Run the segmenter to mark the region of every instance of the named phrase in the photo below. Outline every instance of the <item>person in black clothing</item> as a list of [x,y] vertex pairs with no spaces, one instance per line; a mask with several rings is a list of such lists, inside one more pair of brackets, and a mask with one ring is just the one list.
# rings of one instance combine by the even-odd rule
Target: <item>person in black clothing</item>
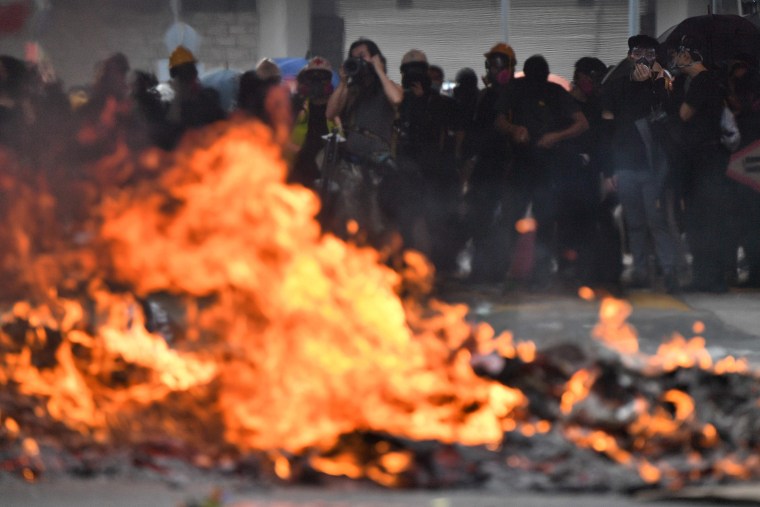
[[0,55],[0,146],[20,150],[25,129],[25,121],[23,107],[23,103],[26,98],[26,94],[29,72],[26,65],[23,61],[8,55]]
[[[408,163],[418,170],[422,178],[416,186],[423,189],[425,223],[430,235],[429,256],[439,272],[455,270],[458,250],[463,246],[455,231],[456,223],[457,202],[459,195],[459,178],[454,163],[454,149],[449,141],[451,133],[461,129],[454,100],[437,92],[432,87],[428,63],[424,52],[416,49],[406,52],[401,61],[402,86],[404,90],[404,99],[399,107],[397,151],[398,162],[402,166]],[[421,203],[417,197],[414,202]]]
[[497,103],[502,94],[506,93],[512,79],[517,61],[512,47],[504,43],[497,43],[484,55],[487,74],[483,79],[487,86],[480,91],[473,119],[470,139],[473,143],[472,149],[474,155],[462,163],[466,187],[465,206],[467,235],[471,237],[474,251],[469,279],[473,282],[503,282],[509,266],[506,253],[509,231],[503,223],[500,211],[505,195],[505,176],[510,157],[509,144],[505,135],[496,129]]
[[562,211],[558,219],[559,273],[578,283],[593,286],[616,294],[620,294],[620,277],[622,273],[622,250],[619,230],[614,218],[614,210],[618,203],[616,194],[602,191],[603,178],[610,175],[609,154],[604,139],[604,125],[600,100],[601,82],[607,72],[607,67],[599,58],[583,57],[576,62],[570,95],[575,99],[589,123],[589,130],[569,142],[574,147],[577,157],[571,157],[565,171],[561,171],[561,181],[559,188],[561,198],[558,206]]
[[516,237],[514,226],[525,215],[530,204],[536,223],[536,245],[531,283],[537,288],[546,288],[551,281],[554,261],[556,257],[555,238],[557,221],[560,211],[558,207],[562,196],[561,185],[568,180],[567,166],[577,165],[578,156],[577,151],[568,141],[578,136],[588,129],[588,122],[580,108],[567,91],[559,85],[548,81],[549,69],[547,62],[541,55],[534,55],[525,61],[524,70],[525,76],[514,81],[498,106],[497,127],[513,140],[515,159],[507,180],[510,198],[504,202],[504,221],[512,237]]
[[669,167],[664,141],[667,137],[667,128],[663,126],[664,108],[670,100],[663,69],[656,60],[659,44],[656,39],[645,35],[636,35],[628,39],[628,55],[605,79],[602,92],[602,117],[607,123],[602,130],[610,136],[604,142],[611,144],[611,159],[614,175],[605,181],[606,188],[617,191],[623,211],[626,233],[633,260],[633,269],[629,283],[630,288],[647,287],[654,275],[649,269],[650,236],[660,265],[666,291],[671,293],[680,290],[677,270],[679,250],[678,237],[667,219]]
[[684,38],[674,59],[675,69],[681,74],[676,78],[683,86],[675,88],[684,92],[678,111],[678,116],[683,124],[681,154],[683,158],[679,181],[685,203],[685,223],[686,235],[692,256],[692,279],[688,289],[695,291],[723,292],[727,290],[726,276],[733,263],[730,258],[736,254],[727,238],[721,240],[728,221],[727,208],[733,197],[733,184],[725,175],[729,154],[720,144],[721,130],[721,116],[725,103],[725,93],[717,76],[706,68],[701,51],[696,41]]
[[462,172],[462,162],[470,159],[475,155],[474,122],[475,114],[477,106],[479,93],[477,73],[470,68],[463,68],[457,74],[455,80],[455,85],[452,93],[457,109],[457,115],[460,119],[462,129],[458,132],[455,152],[455,156],[460,173]]
[[[741,143],[739,150],[760,140],[760,75],[757,58],[751,55],[738,54],[729,65],[727,102],[734,114],[741,134]],[[745,287],[760,288],[760,194],[757,190],[741,183],[737,188],[737,198],[730,211],[732,215],[731,223],[735,225],[736,245],[743,247],[747,274],[746,280],[741,280],[740,284]]]
[[166,134],[159,144],[163,147],[169,149],[174,147],[184,132],[188,129],[197,128],[226,118],[226,113],[222,107],[218,92],[212,88],[204,87],[199,80],[196,57],[184,46],[178,46],[172,53],[169,60],[170,85],[173,91],[173,96],[167,105],[165,121],[167,126]]

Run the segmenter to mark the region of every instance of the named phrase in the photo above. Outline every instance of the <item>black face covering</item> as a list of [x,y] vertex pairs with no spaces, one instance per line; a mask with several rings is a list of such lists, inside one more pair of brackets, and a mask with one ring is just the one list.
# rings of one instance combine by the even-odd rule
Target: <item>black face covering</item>
[[427,73],[416,71],[411,71],[413,72],[405,73],[402,77],[402,87],[405,89],[409,89],[416,83],[420,83],[424,91],[427,92],[431,89],[431,81]]
[[405,89],[409,89],[416,83],[420,83],[425,93],[429,92],[431,88],[431,80],[428,74],[428,65],[423,62],[411,62],[401,66],[402,78],[402,87]]

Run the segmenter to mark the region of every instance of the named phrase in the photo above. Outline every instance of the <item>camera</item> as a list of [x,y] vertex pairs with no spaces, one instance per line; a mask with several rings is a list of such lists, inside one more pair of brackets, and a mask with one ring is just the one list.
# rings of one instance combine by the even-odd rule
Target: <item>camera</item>
[[351,57],[346,60],[343,64],[343,69],[346,74],[349,78],[354,78],[365,73],[368,69],[368,63],[364,59],[360,58]]

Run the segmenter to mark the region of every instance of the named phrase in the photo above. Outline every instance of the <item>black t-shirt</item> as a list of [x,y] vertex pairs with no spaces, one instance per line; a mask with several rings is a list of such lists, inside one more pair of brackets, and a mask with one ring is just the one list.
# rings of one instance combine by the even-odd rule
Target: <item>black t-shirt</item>
[[513,124],[525,126],[530,134],[531,144],[535,144],[544,134],[563,130],[572,124],[574,115],[581,110],[578,104],[562,86],[548,81],[539,83],[532,82],[523,78],[517,78],[507,93],[502,96],[497,106],[497,111],[507,116]]
[[432,149],[437,151],[441,150],[441,142],[446,139],[450,132],[461,129],[462,122],[458,117],[456,106],[451,98],[435,94],[427,94],[419,97],[408,91],[404,94],[404,99],[399,109],[399,121],[402,133],[401,140],[401,147],[406,151],[412,151]]
[[721,135],[720,123],[722,110],[724,106],[724,92],[716,76],[712,72],[704,71],[691,78],[686,87],[684,102],[695,110],[694,116],[684,124],[684,141],[689,146],[697,146],[714,145],[718,143]]
[[653,80],[634,81],[626,74],[611,80],[604,85],[602,97],[602,109],[611,112],[614,116],[613,124],[612,149],[613,166],[615,170],[625,169],[630,170],[644,170],[649,168],[645,145],[636,126],[636,121],[646,118],[663,107],[667,103],[668,93],[665,87],[665,80],[661,78]]

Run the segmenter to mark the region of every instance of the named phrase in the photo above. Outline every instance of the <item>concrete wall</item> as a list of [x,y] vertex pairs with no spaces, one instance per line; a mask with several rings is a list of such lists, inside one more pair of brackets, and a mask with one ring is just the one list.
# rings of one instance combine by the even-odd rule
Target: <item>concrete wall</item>
[[260,54],[269,58],[288,57],[304,57],[309,49],[310,37],[311,0],[260,0],[257,2],[260,21]]
[[[40,36],[39,41],[52,60],[54,67],[67,86],[86,84],[92,80],[95,63],[118,50],[127,55],[133,68],[156,72],[157,63],[168,58],[170,52],[164,44],[164,35],[174,21],[168,2],[157,0],[54,0],[49,20]],[[234,4],[230,4],[232,10],[219,9],[184,13],[180,19],[195,29],[203,39],[197,56],[205,68],[226,67],[244,69],[251,69],[259,57],[259,15],[254,9],[234,9]],[[0,39],[0,52],[23,58],[24,42],[32,38],[32,33],[28,31],[13,37]]]

